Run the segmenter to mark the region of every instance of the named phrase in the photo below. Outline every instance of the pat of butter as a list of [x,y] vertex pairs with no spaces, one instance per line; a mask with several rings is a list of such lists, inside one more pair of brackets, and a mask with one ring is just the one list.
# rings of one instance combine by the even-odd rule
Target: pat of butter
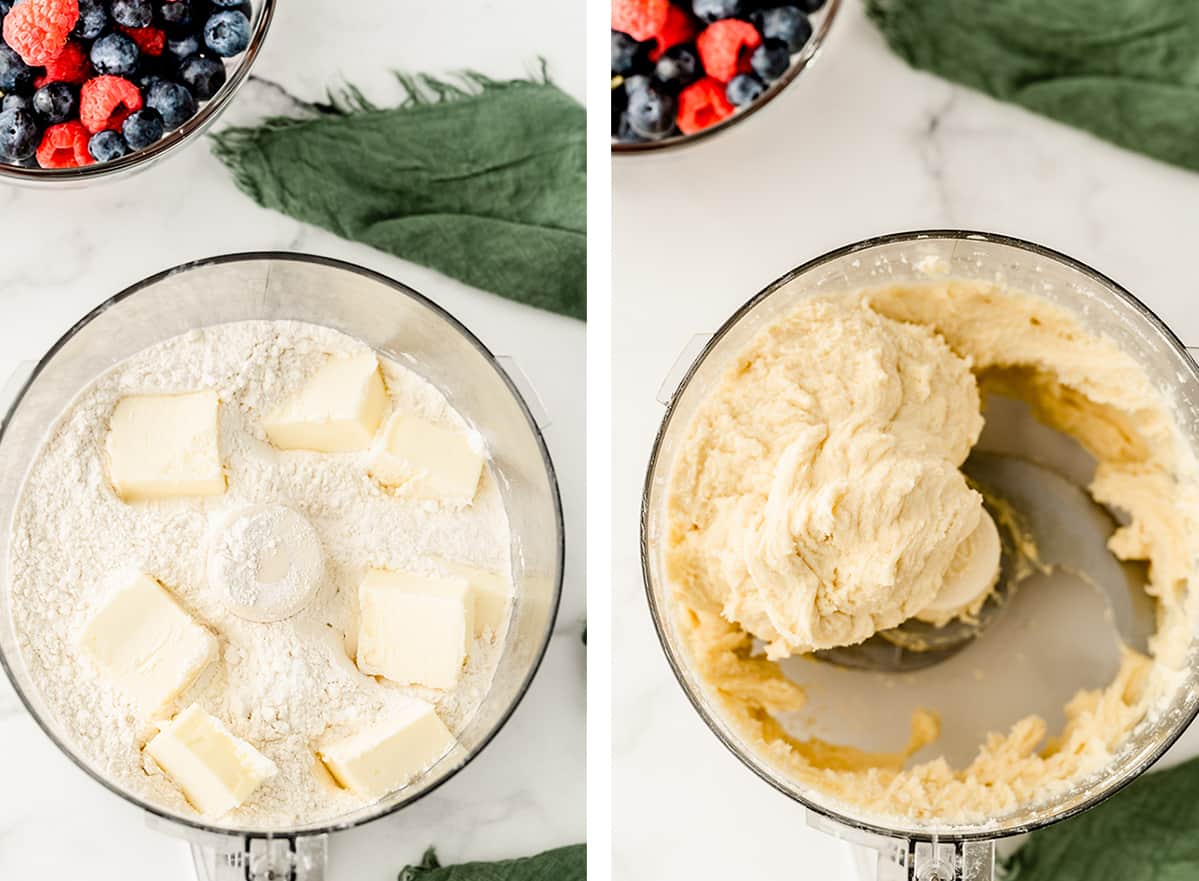
[[307,450],[332,453],[364,450],[368,448],[382,420],[387,401],[387,395],[376,355],[371,350],[350,356],[333,356],[313,375],[297,393],[272,412],[263,424],[271,443],[283,450]]
[[145,750],[180,789],[191,805],[208,818],[218,818],[245,802],[260,784],[277,773],[278,767],[249,743],[237,737],[219,720],[193,704],[161,728],[160,732],[146,745]]
[[467,435],[462,431],[436,426],[411,414],[397,413],[390,418],[372,450],[370,472],[379,482],[387,486],[402,487],[413,495],[422,498],[435,498],[459,505],[469,504],[474,499],[485,459],[471,444]]
[[382,570],[371,570],[360,585],[357,666],[365,674],[381,676],[400,684],[448,690],[456,685],[467,657],[474,630],[474,602],[469,584],[464,579],[439,579]]
[[481,638],[489,629],[498,635],[505,621],[511,592],[509,582],[499,574],[487,571],[468,565],[445,560],[437,560],[438,567],[448,574],[457,578],[465,579],[471,588],[474,604],[474,635]]
[[227,480],[222,467],[219,443],[219,399],[215,392],[207,390],[179,395],[138,395],[121,398],[111,414],[106,442],[110,479],[117,494],[125,501],[224,494]]
[[414,700],[412,704],[399,713],[349,737],[324,747],[317,754],[337,783],[363,797],[379,799],[405,785],[449,752],[455,745],[454,737],[437,715],[432,704]]
[[112,591],[84,628],[79,641],[82,649],[117,687],[132,700],[143,715],[151,715],[178,697],[218,655],[218,640],[178,605],[170,594],[155,579],[138,572]]

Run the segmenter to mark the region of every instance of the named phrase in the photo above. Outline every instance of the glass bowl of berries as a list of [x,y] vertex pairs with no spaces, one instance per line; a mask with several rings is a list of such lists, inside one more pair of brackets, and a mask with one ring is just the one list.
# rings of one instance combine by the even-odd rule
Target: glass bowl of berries
[[79,184],[121,175],[152,164],[197,138],[219,116],[245,81],[263,43],[277,4],[272,0],[0,0],[0,181],[29,184]]
[[727,128],[768,104],[801,75],[817,55],[838,12],[842,0],[613,0],[611,42],[612,152],[633,153],[659,150],[695,142]]

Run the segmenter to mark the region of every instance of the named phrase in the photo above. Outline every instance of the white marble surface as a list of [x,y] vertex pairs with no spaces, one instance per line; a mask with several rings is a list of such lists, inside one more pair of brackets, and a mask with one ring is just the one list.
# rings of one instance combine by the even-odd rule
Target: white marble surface
[[[553,420],[547,435],[562,483],[569,539],[566,595],[552,647],[529,694],[508,726],[474,763],[433,795],[395,816],[332,838],[330,881],[386,881],[433,843],[447,861],[515,856],[585,838],[584,742],[585,662],[580,636],[584,614],[584,325],[529,309],[258,208],[239,193],[203,143],[130,182],[65,193],[0,188],[0,384],[18,362],[36,358],[86,311],[128,284],[183,261],[231,251],[277,248],[317,253],[353,261],[403,280],[452,311],[497,353],[513,355],[531,379]],[[381,103],[398,95],[388,69],[445,72],[469,66],[496,77],[524,75],[544,56],[558,82],[572,94],[583,95],[582,4],[488,0],[401,4],[361,1],[284,0],[255,74],[281,83],[303,98],[317,100],[339,76],[358,84]],[[81,878],[145,881],[191,877],[190,861],[183,843],[146,828],[141,814],[88,779],[49,744],[0,678],[0,879]],[[274,106],[270,91],[252,83],[237,99],[230,116],[246,119]]]
[[[690,707],[664,661],[649,620],[638,564],[637,512],[645,463],[663,409],[654,401],[658,385],[693,334],[714,331],[736,307],[772,280],[811,257],[875,234],[925,227],[963,227],[1002,232],[1037,241],[1082,259],[1121,282],[1158,312],[1188,344],[1199,344],[1194,236],[1199,215],[1199,176],[1133,155],[1041,118],[911,70],[890,54],[855,0],[851,0],[818,63],[772,106],[711,142],[659,157],[618,157],[614,162],[614,394],[616,414],[613,517],[615,633],[620,634],[614,670],[614,876],[618,881],[745,877],[793,879],[853,877],[847,846],[806,828],[802,809],[755,778],[717,742]],[[1198,728],[1169,754],[1173,760],[1199,752]]]

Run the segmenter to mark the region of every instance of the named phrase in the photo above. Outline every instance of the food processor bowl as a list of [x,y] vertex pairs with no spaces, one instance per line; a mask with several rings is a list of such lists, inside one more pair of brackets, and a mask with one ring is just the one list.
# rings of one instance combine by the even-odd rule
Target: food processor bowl
[[808,41],[794,57],[787,71],[770,85],[756,100],[718,123],[690,134],[678,134],[657,140],[640,142],[623,142],[613,139],[611,144],[612,154],[619,155],[657,153],[702,142],[716,134],[727,130],[756,113],[768,105],[801,76],[815,61],[828,38],[829,32],[842,4],[842,0],[827,0],[822,9],[811,15],[813,32]]
[[[317,881],[323,876],[325,835],[391,814],[437,788],[478,755],[509,718],[529,686],[550,640],[562,588],[564,531],[557,481],[538,421],[516,382],[525,382],[511,359],[496,357],[456,319],[416,291],[372,271],[330,259],[288,253],[253,253],[215,257],[160,273],[107,300],[76,324],[20,382],[0,428],[0,613],[0,659],[20,698],[51,740],[84,771],[113,792],[146,811],[155,825],[190,839],[199,876],[207,881],[278,879]],[[11,527],[20,489],[45,437],[70,402],[101,373],[147,347],[199,327],[248,320],[294,320],[326,326],[359,339],[430,381],[485,440],[510,523],[515,596],[507,638],[489,692],[458,738],[458,746],[418,779],[375,803],[335,819],[289,828],[245,828],[179,814],[149,803],[106,779],[103,769],[76,751],[59,722],[47,711],[19,650],[8,589]]]
[[0,181],[21,185],[63,188],[76,187],[128,177],[153,165],[199,139],[228,107],[236,94],[248,79],[252,67],[262,49],[277,7],[277,0],[251,0],[251,38],[246,50],[239,55],[225,60],[227,80],[211,99],[199,105],[195,114],[177,129],[165,133],[161,139],[148,147],[111,161],[72,168],[21,167],[0,162]]
[[[715,334],[695,337],[665,382],[659,398],[667,410],[652,450],[642,501],[641,538],[643,574],[652,616],[667,659],[693,706],[724,745],[763,780],[807,808],[811,825],[877,851],[867,861],[878,879],[987,878],[991,876],[995,840],[1046,826],[1094,806],[1142,773],[1167,750],[1199,712],[1199,642],[1192,636],[1186,668],[1168,706],[1141,722],[1102,773],[1045,800],[978,823],[951,824],[872,814],[796,781],[744,739],[727,720],[697,672],[676,622],[666,567],[667,503],[672,473],[694,414],[737,356],[758,332],[790,311],[804,298],[896,283],[924,283],[953,278],[991,282],[1044,299],[1071,312],[1088,332],[1107,337],[1136,359],[1172,408],[1183,444],[1199,454],[1199,368],[1183,345],[1154,313],[1115,282],[1076,260],[1037,245],[1003,236],[962,231],[924,231],[891,235],[844,247],[797,268],[749,300]],[[1018,594],[1053,621],[1071,620],[1068,633],[1048,634],[1032,625],[1039,618],[1010,608],[1004,614],[1023,623],[995,641],[983,637],[959,655],[926,671],[897,675],[847,670],[806,658],[788,660],[782,667],[791,679],[798,664],[812,704],[830,708],[836,730],[815,735],[867,749],[892,748],[907,741],[910,715],[896,709],[901,704],[936,709],[947,722],[936,745],[956,768],[970,762],[982,736],[954,739],[954,727],[1002,730],[1031,711],[1048,720],[1050,732],[1061,728],[1064,701],[1080,687],[1102,687],[1112,680],[1119,655],[1114,638],[1107,641],[1103,608],[1087,602],[1088,588],[1065,584]],[[1069,473],[1069,463],[1056,461],[1060,451],[1045,443],[1046,463]],[[916,761],[932,759],[938,752],[917,754]]]

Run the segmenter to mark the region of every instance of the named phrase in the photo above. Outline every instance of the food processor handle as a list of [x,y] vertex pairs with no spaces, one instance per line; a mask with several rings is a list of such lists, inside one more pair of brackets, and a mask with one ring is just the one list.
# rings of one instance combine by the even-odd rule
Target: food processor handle
[[225,835],[192,829],[152,814],[146,814],[147,826],[187,841],[190,847],[197,881],[324,881],[327,861],[327,835],[290,835],[268,836],[231,834]]
[[995,861],[995,844],[993,840],[969,841],[919,841],[872,832],[834,820],[810,809],[807,813],[808,826],[848,842],[852,849],[857,876],[863,881],[993,881]]

